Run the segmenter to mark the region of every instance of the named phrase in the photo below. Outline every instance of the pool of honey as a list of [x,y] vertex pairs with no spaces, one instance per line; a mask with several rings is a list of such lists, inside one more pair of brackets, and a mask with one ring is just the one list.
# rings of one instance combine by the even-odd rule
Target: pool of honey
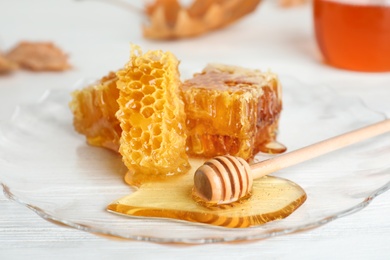
[[163,182],[152,182],[143,184],[138,190],[131,194],[113,202],[107,207],[108,211],[128,216],[143,217],[162,218],[206,224],[223,227],[232,228],[242,228],[260,225],[268,222],[287,217],[306,201],[306,193],[300,186],[286,179],[270,176],[261,178],[254,181],[253,188],[251,196],[243,200],[230,205],[218,206],[208,208],[197,203],[192,197],[193,177],[194,171],[204,162],[200,160],[191,159],[192,170],[188,174],[168,179]]
[[326,62],[333,66],[351,70],[372,72],[377,71],[390,71],[390,5],[383,4],[369,5],[367,0],[365,5],[360,1],[314,0],[313,5],[313,10],[314,24],[317,42]]

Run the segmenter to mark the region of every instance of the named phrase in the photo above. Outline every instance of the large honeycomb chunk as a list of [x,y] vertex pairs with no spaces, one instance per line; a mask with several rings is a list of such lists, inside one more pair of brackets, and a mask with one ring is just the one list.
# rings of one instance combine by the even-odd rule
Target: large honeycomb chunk
[[186,123],[188,132],[187,144],[189,154],[193,155],[210,157],[227,154],[239,156],[247,160],[252,158],[259,151],[270,153],[275,152],[282,152],[286,149],[282,146],[274,146],[278,149],[272,149],[269,144],[275,143],[279,117],[282,108],[281,87],[276,75],[234,66],[213,64],[208,66],[200,73],[183,83],[183,89],[187,119]]
[[172,53],[159,51],[149,51],[144,54],[138,47],[133,46],[130,59],[124,68],[117,73],[118,77],[117,86],[120,92],[118,101],[119,107],[117,114],[122,130],[122,135],[120,141],[120,150],[125,164],[133,175],[133,181],[135,185],[146,181],[159,179],[186,172],[190,168],[186,151],[186,133],[184,105],[180,85],[178,66],[178,61]]
[[117,77],[115,73],[113,71],[95,83],[81,90],[77,90],[72,93],[73,98],[70,103],[70,107],[73,113],[74,117],[73,123],[76,130],[80,133],[85,135],[89,144],[96,146],[101,146],[113,150],[117,152],[119,149],[119,141],[122,131],[120,127],[119,122],[115,116],[115,114],[118,110],[119,106],[116,101],[119,96],[119,92],[116,86]]

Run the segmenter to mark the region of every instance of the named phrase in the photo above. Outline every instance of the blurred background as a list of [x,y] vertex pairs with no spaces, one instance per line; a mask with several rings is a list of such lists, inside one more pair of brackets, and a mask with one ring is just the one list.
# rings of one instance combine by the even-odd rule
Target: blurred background
[[[390,115],[390,72],[372,73],[350,71],[329,66],[325,63],[315,38],[311,1],[286,8],[275,0],[263,0],[254,11],[229,26],[196,37],[171,40],[155,40],[143,37],[142,25],[149,23],[143,11],[146,1],[120,0],[0,0],[0,51],[5,53],[22,41],[41,42],[52,42],[66,54],[71,68],[61,72],[34,72],[27,70],[17,70],[0,76],[0,120],[9,119],[18,104],[39,100],[46,89],[72,88],[80,79],[100,78],[109,71],[119,69],[128,61],[131,42],[140,46],[145,50],[160,49],[173,52],[180,61],[180,70],[184,79],[201,70],[207,63],[216,62],[263,70],[270,70],[284,76],[292,77],[308,86],[327,85],[343,94],[361,97],[370,109]],[[197,247],[170,247],[142,242],[124,243],[103,239],[94,235],[67,229],[45,222],[32,212],[0,196],[0,259],[7,253],[31,257],[28,253],[45,254],[54,252],[59,256],[66,251],[68,257],[87,251],[96,253],[96,248],[116,256],[131,255],[141,257],[149,250],[167,257],[172,252],[181,257],[193,254],[205,256],[208,250],[221,256],[241,257],[244,248],[249,258],[259,254],[274,259],[306,256],[310,258],[328,259],[332,256],[359,259],[369,259],[375,252],[378,259],[385,259],[388,251],[389,232],[388,217],[390,210],[388,203],[390,196],[387,191],[362,212],[341,219],[321,228],[295,234],[252,243],[204,246],[204,252]],[[317,254],[322,249],[324,256]],[[31,250],[18,250],[27,247]],[[186,0],[183,4],[191,2]]]

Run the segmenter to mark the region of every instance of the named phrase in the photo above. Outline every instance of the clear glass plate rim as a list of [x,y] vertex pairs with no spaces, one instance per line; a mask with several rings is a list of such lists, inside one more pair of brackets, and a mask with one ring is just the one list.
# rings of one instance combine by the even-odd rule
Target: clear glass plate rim
[[56,224],[62,225],[79,230],[91,233],[139,241],[143,241],[159,243],[172,243],[195,244],[204,244],[228,242],[239,242],[264,239],[284,235],[290,234],[307,230],[321,226],[343,217],[353,214],[365,208],[378,196],[390,189],[390,182],[375,190],[361,202],[349,208],[318,220],[303,225],[299,225],[285,229],[277,229],[271,230],[265,233],[261,233],[257,235],[246,236],[242,237],[222,238],[211,238],[213,237],[205,238],[166,238],[149,236],[133,235],[126,236],[114,233],[104,229],[101,229],[84,224],[64,219],[48,213],[44,210],[38,207],[25,202],[14,195],[6,184],[0,182],[6,197],[10,200],[31,210],[43,219]]

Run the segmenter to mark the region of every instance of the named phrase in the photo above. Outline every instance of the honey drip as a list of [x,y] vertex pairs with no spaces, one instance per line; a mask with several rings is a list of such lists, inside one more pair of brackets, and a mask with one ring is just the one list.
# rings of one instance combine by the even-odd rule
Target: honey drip
[[164,182],[152,182],[143,184],[137,191],[112,203],[107,207],[108,211],[121,214],[128,216],[141,217],[164,218],[212,225],[230,228],[243,228],[261,225],[271,221],[285,218],[295,211],[306,199],[306,194],[302,188],[296,184],[288,180],[280,178],[268,176],[255,180],[251,196],[233,204],[208,208],[196,202],[192,197],[193,177],[194,171],[202,164],[201,160],[190,159],[192,169],[190,173],[170,179]]

